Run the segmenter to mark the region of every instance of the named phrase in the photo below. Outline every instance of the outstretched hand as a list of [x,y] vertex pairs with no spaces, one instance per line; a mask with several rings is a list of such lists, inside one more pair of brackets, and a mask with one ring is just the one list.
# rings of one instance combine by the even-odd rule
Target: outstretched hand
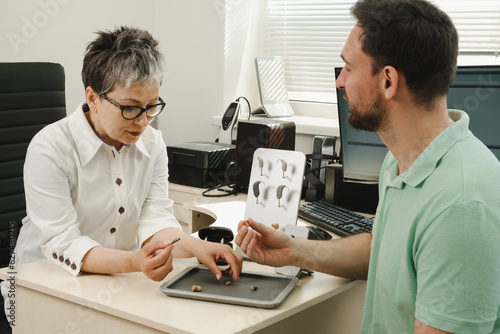
[[281,231],[257,222],[250,218],[246,221],[241,221],[238,225],[238,233],[235,239],[235,243],[240,247],[242,251],[250,257],[255,262],[262,264],[274,266],[282,266],[291,264],[296,260],[293,252],[291,248],[292,238]]

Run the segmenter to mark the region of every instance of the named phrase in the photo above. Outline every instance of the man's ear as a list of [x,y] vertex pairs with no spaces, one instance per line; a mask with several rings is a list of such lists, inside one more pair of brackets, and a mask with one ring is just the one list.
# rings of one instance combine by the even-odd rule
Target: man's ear
[[399,78],[399,74],[393,66],[387,66],[382,69],[381,74],[381,81],[382,89],[384,96],[387,100],[392,99],[396,94],[398,87]]
[[99,98],[98,94],[89,86],[86,89],[85,93],[86,101],[89,107],[92,112],[96,110],[97,110],[97,102]]

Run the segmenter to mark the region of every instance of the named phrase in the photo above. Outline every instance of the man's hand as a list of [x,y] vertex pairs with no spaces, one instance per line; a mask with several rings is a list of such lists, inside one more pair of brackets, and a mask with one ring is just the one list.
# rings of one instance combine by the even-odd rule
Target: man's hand
[[272,228],[260,223],[256,222],[250,218],[246,221],[241,221],[238,225],[238,233],[235,239],[235,243],[240,247],[242,251],[250,257],[254,261],[261,264],[276,266],[282,266],[292,264],[296,260],[293,252],[291,248],[292,238],[279,230]]

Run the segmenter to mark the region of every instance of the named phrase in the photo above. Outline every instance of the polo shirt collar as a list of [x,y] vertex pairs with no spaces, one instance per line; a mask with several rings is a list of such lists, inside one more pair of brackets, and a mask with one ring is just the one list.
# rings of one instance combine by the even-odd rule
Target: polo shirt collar
[[[82,102],[74,112],[69,117],[69,124],[72,135],[75,141],[75,145],[78,151],[81,165],[84,166],[93,158],[102,146],[108,147],[112,147],[100,139],[94,131],[85,116],[84,110],[88,107],[86,102]],[[151,157],[144,144],[141,137],[140,139],[133,145],[142,153],[149,158]],[[130,146],[124,146],[124,148],[130,148]]]
[[[391,182],[391,186],[401,188],[404,184],[408,184],[409,186],[416,187],[428,178],[433,173],[439,162],[447,152],[469,133],[468,127],[469,123],[469,117],[465,112],[457,110],[449,110],[448,112],[450,117],[454,122],[435,138],[421,154],[406,172],[398,176]],[[390,169],[398,168],[396,159],[394,159],[395,166],[389,166]]]

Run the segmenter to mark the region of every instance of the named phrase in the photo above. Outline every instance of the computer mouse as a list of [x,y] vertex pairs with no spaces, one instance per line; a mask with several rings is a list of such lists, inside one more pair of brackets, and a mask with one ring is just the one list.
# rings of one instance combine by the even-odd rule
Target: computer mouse
[[306,227],[309,231],[308,235],[308,239],[317,240],[328,240],[332,239],[332,235],[330,234],[325,230],[317,226],[312,226],[310,225]]

